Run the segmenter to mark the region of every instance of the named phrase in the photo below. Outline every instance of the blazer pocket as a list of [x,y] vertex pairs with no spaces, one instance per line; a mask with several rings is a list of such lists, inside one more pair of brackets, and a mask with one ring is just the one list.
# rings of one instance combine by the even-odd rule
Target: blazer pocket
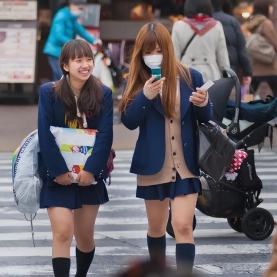
[[148,167],[149,161],[149,156],[147,142],[146,140],[138,140],[136,144],[132,162],[134,167],[144,168]]

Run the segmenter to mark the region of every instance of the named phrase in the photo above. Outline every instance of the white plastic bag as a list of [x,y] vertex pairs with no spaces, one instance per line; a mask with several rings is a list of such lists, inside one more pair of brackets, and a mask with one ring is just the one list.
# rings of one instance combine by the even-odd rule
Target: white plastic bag
[[53,134],[56,140],[56,142],[65,161],[69,170],[72,174],[74,178],[76,183],[76,178],[78,174],[84,167],[85,163],[87,159],[91,154],[95,143],[96,135],[97,131],[90,129],[82,129],[66,128],[50,126],[50,130]]
[[42,186],[42,181],[39,176],[38,171],[38,153],[40,150],[39,146],[37,130],[35,130],[26,137],[22,142],[13,155],[12,162],[12,171],[13,189],[14,197],[18,211],[25,214],[35,214],[39,208],[40,193]]

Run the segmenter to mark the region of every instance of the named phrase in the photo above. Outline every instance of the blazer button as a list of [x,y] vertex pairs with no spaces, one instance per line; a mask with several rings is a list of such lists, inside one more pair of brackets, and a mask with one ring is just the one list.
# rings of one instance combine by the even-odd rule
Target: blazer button
[[182,125],[184,125],[184,121],[183,120]]
[[185,142],[183,146],[185,147],[187,144]]
[[193,58],[190,60],[193,62],[196,60]]
[[172,176],[172,180],[175,180],[175,176]]
[[145,109],[145,107],[142,108]]

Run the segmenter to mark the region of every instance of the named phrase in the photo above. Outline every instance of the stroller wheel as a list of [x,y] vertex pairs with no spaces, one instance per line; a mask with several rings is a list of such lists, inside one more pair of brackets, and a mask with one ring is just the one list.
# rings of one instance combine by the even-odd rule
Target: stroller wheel
[[248,211],[245,214],[242,219],[242,229],[245,235],[249,238],[253,240],[263,240],[267,238],[272,234],[274,227],[274,219],[272,215],[268,210],[261,208],[253,208]]
[[[175,238],[175,236],[173,228],[171,221],[171,209],[169,209],[169,216],[167,224],[166,232],[172,237]],[[195,230],[196,226],[196,218],[194,214],[193,223],[193,230]]]
[[227,220],[230,227],[237,232],[242,233],[243,231],[242,232],[241,218],[239,217],[235,217],[237,218],[228,218]]

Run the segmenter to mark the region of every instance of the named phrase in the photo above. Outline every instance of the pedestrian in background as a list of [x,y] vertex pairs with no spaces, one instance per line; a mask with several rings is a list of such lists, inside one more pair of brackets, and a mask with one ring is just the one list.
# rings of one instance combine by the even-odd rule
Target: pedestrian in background
[[78,19],[82,12],[86,3],[86,0],[68,0],[68,5],[57,11],[56,15],[53,19],[49,35],[44,47],[43,53],[47,55],[48,61],[53,73],[53,81],[58,81],[62,76],[62,72],[59,66],[59,59],[62,47],[67,42],[76,38],[77,34],[88,42],[94,44],[102,44],[101,40],[94,37],[89,34],[86,30],[78,21]]
[[230,66],[224,33],[221,23],[212,18],[212,9],[210,0],[186,0],[184,13],[186,18],[183,19],[174,23],[172,31],[172,39],[176,58],[184,64],[197,70],[203,74],[204,81],[210,80],[216,80],[221,78],[221,73],[220,68]]
[[[133,130],[139,127],[139,134],[132,161],[130,172],[137,175],[137,187],[136,196],[145,200],[148,223],[147,243],[151,260],[157,258],[165,261],[166,243],[165,234],[169,213],[169,202],[171,202],[172,216],[172,223],[176,239],[176,260],[178,269],[182,269],[187,275],[192,271],[195,255],[195,249],[192,226],[197,198],[201,190],[196,152],[196,116],[200,122],[208,122],[212,117],[212,108],[206,91],[199,88],[203,85],[202,75],[196,70],[187,68],[174,58],[174,50],[169,31],[160,23],[150,23],[143,26],[136,38],[125,91],[119,105],[122,122],[128,129]],[[155,81],[155,76],[151,78],[151,67],[161,67],[162,77],[159,81]]]
[[245,39],[239,24],[238,20],[234,17],[226,13],[222,10],[225,0],[211,0],[214,12],[212,14],[213,18],[222,23],[225,36],[226,42],[230,63],[231,68],[237,73],[239,68],[242,70],[243,77],[242,81],[242,85],[247,86],[251,85],[251,78],[252,74],[251,63],[247,52]]
[[[269,18],[273,11],[272,0],[256,0],[253,4],[253,12],[252,16],[246,24],[247,29],[252,33],[259,32],[275,49],[277,52],[277,36],[276,31],[272,22]],[[254,94],[256,92],[261,82],[267,82],[276,98],[277,94],[277,56],[275,53],[275,58],[273,59],[271,64],[261,62],[251,59],[253,72],[252,83],[252,90]]]
[[[72,40],[64,45],[60,59],[60,68],[64,77],[56,83],[46,83],[40,88],[38,114],[38,134],[42,163],[39,167],[45,169],[40,173],[43,185],[40,197],[40,208],[47,208],[51,224],[53,236],[52,255],[53,270],[56,277],[69,277],[70,265],[70,246],[74,235],[76,242],[76,254],[77,270],[76,277],[85,277],[95,254],[94,231],[94,225],[100,204],[108,202],[108,195],[104,181],[106,177],[106,165],[109,155],[113,138],[113,103],[111,90],[100,83],[92,74],[94,64],[92,51],[88,43],[82,40]],[[72,183],[72,176],[50,130],[50,126],[70,128],[86,128],[98,130],[97,136],[92,154],[88,158],[83,169],[77,176],[78,183]]]

